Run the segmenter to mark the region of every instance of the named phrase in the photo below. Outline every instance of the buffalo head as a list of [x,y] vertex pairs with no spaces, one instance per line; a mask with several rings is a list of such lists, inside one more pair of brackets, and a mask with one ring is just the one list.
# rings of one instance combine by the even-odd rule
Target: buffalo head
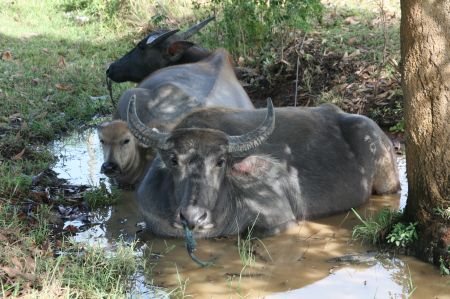
[[101,172],[115,181],[120,184],[129,185],[133,185],[141,177],[145,162],[147,158],[143,148],[139,146],[137,140],[129,130],[125,121],[118,120],[101,123],[97,129],[99,138],[103,152],[104,162],[101,167]]
[[[186,40],[215,18],[211,17],[182,33],[178,33],[179,30],[161,30],[152,32],[139,42],[136,47],[122,57],[111,64],[106,71],[106,76],[117,83],[128,81],[138,83],[155,71],[164,67],[181,63],[192,62],[188,60],[199,60],[205,57],[209,52]],[[181,61],[186,51],[192,47],[192,57],[185,59],[189,61]]]
[[268,109],[266,117],[262,124],[254,130],[238,136],[230,136],[219,130],[204,128],[186,128],[176,129],[170,133],[163,133],[148,127],[140,121],[136,113],[135,100],[131,99],[128,109],[128,123],[130,130],[142,146],[157,148],[164,168],[166,168],[173,182],[174,186],[173,220],[173,225],[181,229],[181,221],[184,220],[190,228],[201,234],[208,235],[208,230],[214,230],[216,226],[222,227],[225,215],[224,211],[230,203],[224,198],[229,190],[227,185],[240,159],[235,156],[242,156],[247,151],[257,147],[269,137],[275,127],[275,118],[272,102],[268,99]]

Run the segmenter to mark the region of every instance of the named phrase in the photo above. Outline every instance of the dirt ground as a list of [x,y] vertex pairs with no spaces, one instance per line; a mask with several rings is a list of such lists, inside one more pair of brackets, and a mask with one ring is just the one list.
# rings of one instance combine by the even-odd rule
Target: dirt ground
[[[257,107],[264,107],[266,103],[266,98],[271,97],[276,106],[295,106],[295,92],[297,88],[297,106],[315,106],[324,102],[331,102],[337,105],[347,112],[366,115],[372,118],[382,127],[386,129],[397,124],[402,118],[400,83],[399,73],[397,72],[392,76],[386,76],[383,72],[381,67],[361,58],[359,54],[341,55],[327,50],[316,35],[304,39],[300,37],[291,43],[284,52],[284,59],[271,66],[269,75],[257,69],[241,68],[240,77],[247,92]],[[296,88],[297,76],[298,83]]]

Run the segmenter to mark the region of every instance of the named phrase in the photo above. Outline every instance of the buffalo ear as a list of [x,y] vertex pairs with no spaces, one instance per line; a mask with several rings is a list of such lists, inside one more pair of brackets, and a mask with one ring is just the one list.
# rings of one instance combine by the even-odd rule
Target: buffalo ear
[[232,166],[231,173],[234,176],[250,176],[259,177],[267,174],[271,169],[277,162],[276,160],[268,156],[251,155],[236,163]]
[[171,61],[175,61],[179,60],[186,50],[195,45],[194,44],[194,43],[187,41],[175,41],[170,44],[167,48],[167,54],[168,54]]

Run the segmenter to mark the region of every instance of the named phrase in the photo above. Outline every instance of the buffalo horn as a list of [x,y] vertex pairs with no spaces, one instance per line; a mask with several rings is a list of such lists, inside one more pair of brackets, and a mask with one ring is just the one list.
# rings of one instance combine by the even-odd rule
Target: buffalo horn
[[142,146],[155,148],[162,149],[167,149],[167,144],[166,142],[170,134],[166,133],[161,133],[155,128],[149,128],[141,121],[137,115],[136,110],[136,95],[134,94],[131,98],[128,105],[127,116],[127,120],[128,126],[131,132],[136,138]]
[[264,142],[270,135],[273,131],[275,127],[275,120],[274,109],[272,101],[269,97],[267,100],[267,112],[266,117],[262,124],[258,128],[254,130],[239,136],[228,136],[228,152],[240,152],[249,150],[254,148],[258,146]]
[[148,37],[146,44],[149,45],[155,45],[165,40],[179,31],[178,29],[174,30],[173,30],[162,33],[159,35],[155,37],[155,35],[152,35]]
[[188,39],[195,34],[211,21],[215,19],[215,17],[213,16],[193,26],[186,31],[178,34],[176,35],[182,40],[186,40]]

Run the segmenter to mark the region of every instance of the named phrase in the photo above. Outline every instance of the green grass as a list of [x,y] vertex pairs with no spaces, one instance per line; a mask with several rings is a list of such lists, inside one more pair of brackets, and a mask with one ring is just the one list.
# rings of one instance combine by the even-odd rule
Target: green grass
[[108,190],[104,182],[100,182],[99,186],[94,186],[88,190],[84,193],[84,197],[89,207],[93,209],[106,206],[112,205],[117,203],[120,198],[121,194],[120,190],[114,187],[110,190]]
[[[18,148],[31,142],[45,142],[55,138],[59,134],[70,130],[91,119],[93,115],[100,113],[109,113],[113,109],[108,101],[92,101],[89,96],[107,95],[104,72],[107,63],[115,59],[120,52],[125,53],[130,46],[125,37],[99,23],[92,23],[80,26],[58,10],[55,1],[1,1],[0,6],[0,52],[10,52],[11,59],[0,59],[0,97],[3,103],[0,117],[3,131],[9,136],[14,136]],[[0,154],[9,157],[18,152],[9,150],[10,145],[1,139],[0,145]]]
[[354,227],[352,234],[353,239],[360,240],[361,242],[373,245],[386,244],[391,244],[398,248],[407,248],[413,241],[417,240],[418,236],[416,230],[417,222],[413,223],[405,223],[401,222],[402,213],[398,211],[392,211],[388,208],[384,208],[372,216],[365,219],[353,209],[352,210],[355,216],[363,223]]
[[71,253],[65,253],[54,259],[43,259],[38,261],[37,266],[37,271],[42,273],[45,277],[44,282],[47,285],[57,285],[60,287],[55,290],[67,289],[70,297],[85,298],[124,298],[131,279],[138,269],[144,265],[143,261],[135,257],[134,244],[128,245],[119,242],[116,246],[114,254],[107,253],[104,249],[94,246],[80,247],[74,251],[73,248],[76,245],[70,244],[66,245],[71,249]]
[[367,217],[366,220],[353,209],[352,210],[356,216],[363,224],[358,225],[353,228],[352,237],[354,239],[362,241],[364,243],[375,245],[384,242],[384,239],[394,223],[398,221],[401,215],[401,213],[389,210],[388,208],[385,208],[380,211],[371,217]]
[[[50,213],[50,207],[46,205],[40,205],[26,216],[21,209],[14,205],[0,200],[0,219],[1,235],[0,242],[1,246],[9,249],[0,251],[1,294],[15,296],[23,295],[31,297],[51,298],[66,294],[62,297],[90,298],[123,297],[129,291],[130,281],[139,269],[145,269],[144,259],[135,256],[135,244],[127,245],[121,242],[117,242],[113,253],[108,252],[101,248],[94,246],[72,243],[66,240],[57,248],[61,253],[58,258],[53,258],[51,229],[48,220]],[[24,217],[30,217],[32,221],[25,221]],[[3,237],[7,237],[6,242]]]
[[[1,272],[1,296],[35,294],[30,297],[75,297],[80,298],[123,297],[128,287],[124,280],[129,279],[136,266],[132,248],[124,250],[119,245],[114,255],[107,253],[103,250],[88,248],[73,255],[76,245],[68,243],[64,246],[68,253],[55,260],[50,249],[60,250],[52,234],[51,206],[29,200],[33,177],[51,166],[55,159],[45,146],[47,142],[88,122],[97,114],[109,114],[112,110],[110,101],[91,101],[90,96],[107,95],[104,71],[108,63],[127,51],[134,44],[128,27],[108,26],[94,18],[89,24],[79,25],[72,18],[65,16],[58,0],[0,1],[0,100],[2,104],[0,112],[0,218],[1,246],[10,250],[0,252],[0,268],[19,269],[21,274],[10,270],[9,276]],[[96,188],[88,197],[92,206],[111,203],[113,196],[99,196],[100,192]],[[116,98],[130,84],[113,87]],[[32,267],[28,267],[21,262],[26,260]]]

